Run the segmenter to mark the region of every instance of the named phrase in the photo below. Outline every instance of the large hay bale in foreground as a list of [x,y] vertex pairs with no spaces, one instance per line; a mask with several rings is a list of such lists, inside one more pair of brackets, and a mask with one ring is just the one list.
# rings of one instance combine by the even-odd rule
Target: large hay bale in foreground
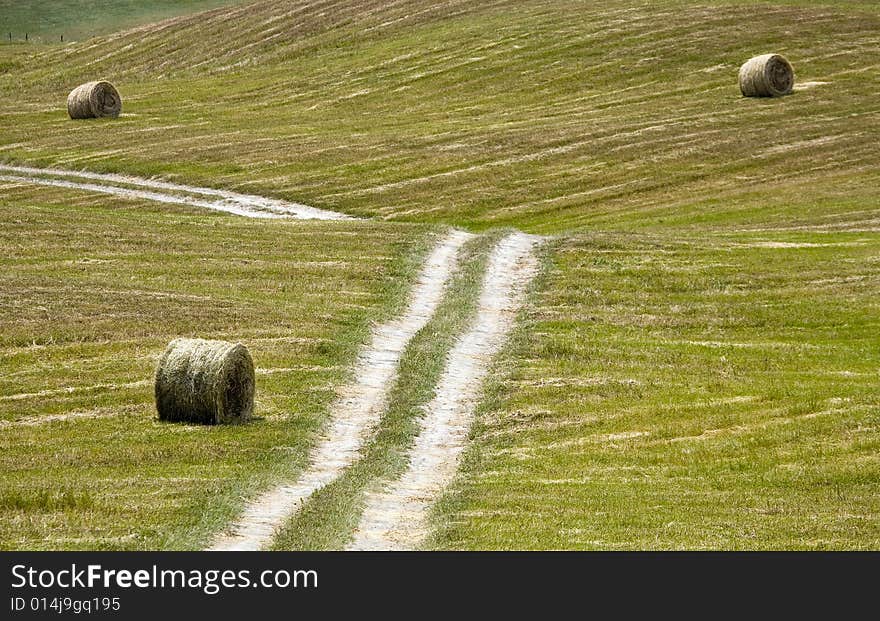
[[786,95],[791,93],[794,85],[794,71],[792,66],[786,58],[777,54],[766,54],[750,58],[739,70],[739,83],[742,94],[747,97],[774,97]]
[[253,412],[255,385],[254,365],[247,349],[243,344],[209,340],[180,338],[172,341],[159,359],[155,379],[155,400],[160,420],[206,424],[220,424],[246,422]]
[[122,106],[121,98],[117,90],[111,83],[104,81],[96,81],[80,85],[70,92],[67,100],[68,112],[71,119],[78,119],[108,117],[117,117],[120,113]]

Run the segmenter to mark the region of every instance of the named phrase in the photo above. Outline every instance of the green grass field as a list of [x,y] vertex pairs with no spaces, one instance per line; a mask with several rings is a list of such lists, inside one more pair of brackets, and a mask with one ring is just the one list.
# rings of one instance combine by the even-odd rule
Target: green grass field
[[[0,492],[0,548],[197,548],[240,507],[243,497],[297,471],[371,323],[399,308],[430,241],[444,224],[484,231],[513,227],[550,236],[542,251],[543,271],[495,368],[458,479],[434,511],[432,548],[880,549],[880,262],[880,105],[880,13],[875,2],[630,1],[387,2],[332,0],[326,3],[256,2],[63,46],[42,44],[0,46],[0,162],[129,173],[268,195],[373,218],[369,224],[264,223],[46,188],[1,185],[0,280],[0,441],[4,471]],[[233,430],[162,426],[152,419],[150,376],[155,357],[170,337],[191,334],[245,340],[260,367],[294,370],[258,376],[259,424]],[[418,407],[430,388],[412,367],[400,377],[396,410],[359,466],[287,526],[280,546],[338,547],[354,528],[364,490],[398,471]],[[775,100],[743,99],[736,85],[736,70],[750,55],[781,51],[793,62],[801,89]],[[78,83],[99,77],[115,82],[125,102],[121,118],[74,123],[66,118],[65,95]],[[461,330],[475,291],[462,280],[439,321],[446,336]],[[448,341],[413,341],[407,360],[442,356]],[[0,1],[0,22],[12,14]]]

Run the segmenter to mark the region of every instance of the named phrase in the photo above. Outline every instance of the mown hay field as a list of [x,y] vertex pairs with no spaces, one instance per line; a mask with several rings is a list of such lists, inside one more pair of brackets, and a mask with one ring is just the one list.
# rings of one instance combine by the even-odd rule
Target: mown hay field
[[180,15],[231,4],[241,0],[103,0],[97,9],[95,1],[86,0],[0,0],[0,28],[3,36],[0,43],[8,43],[10,34],[15,42],[23,41],[27,33],[29,42],[50,43],[60,43],[62,38],[66,42],[85,39]]
[[[423,228],[405,225],[260,222],[258,227],[246,219],[75,192],[4,184],[0,193],[2,274],[0,285],[0,549],[113,549],[198,548],[239,510],[244,497],[301,468],[309,446],[321,430],[337,386],[344,381],[372,320],[397,310],[430,239]],[[153,397],[153,376],[157,359],[169,341],[177,336],[204,336],[242,341],[250,348],[257,368],[255,420],[248,425],[211,427],[158,422]]]
[[[601,5],[567,0],[483,3],[457,2],[372,3],[338,0],[313,5],[261,2],[60,48],[5,51],[12,65],[0,77],[0,115],[9,120],[0,157],[49,164],[162,175],[207,184],[242,187],[355,214],[485,226],[506,225],[553,233],[582,227],[623,228],[756,225],[800,216],[803,203],[828,196],[830,203],[869,198],[877,184],[876,147],[880,15],[864,8],[768,5],[754,21],[754,4],[615,1]],[[742,99],[736,73],[746,59],[768,50],[784,54],[793,62],[799,82],[814,85],[780,101]],[[68,123],[57,111],[70,88],[97,75],[116,82],[126,103],[124,117],[110,127]]]

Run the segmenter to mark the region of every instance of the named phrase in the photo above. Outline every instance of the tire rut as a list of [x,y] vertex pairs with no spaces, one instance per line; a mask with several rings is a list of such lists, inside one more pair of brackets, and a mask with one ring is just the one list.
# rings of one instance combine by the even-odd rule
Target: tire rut
[[464,449],[482,385],[492,358],[502,347],[521,305],[526,288],[537,271],[537,261],[534,251],[539,238],[521,233],[514,233],[500,241],[492,253],[484,278],[475,322],[450,352],[444,373],[438,383],[434,398],[428,405],[412,451],[407,471],[384,491],[367,495],[367,504],[350,550],[392,550],[417,548],[428,533],[427,514],[434,501],[453,479],[461,453]]

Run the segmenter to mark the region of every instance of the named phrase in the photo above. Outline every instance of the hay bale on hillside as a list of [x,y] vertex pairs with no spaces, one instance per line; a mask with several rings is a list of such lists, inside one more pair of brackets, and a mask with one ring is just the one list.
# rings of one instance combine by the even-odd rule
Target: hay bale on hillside
[[122,106],[121,98],[117,90],[111,83],[104,81],[96,81],[80,85],[70,92],[67,100],[68,112],[71,119],[78,119],[108,117],[117,117],[120,113]]
[[220,424],[246,422],[253,412],[255,385],[254,365],[247,348],[243,344],[209,340],[180,338],[172,341],[159,359],[155,377],[155,401],[160,420],[206,424]]
[[791,93],[794,85],[794,71],[792,66],[786,58],[777,54],[766,54],[750,58],[739,70],[739,83],[742,94],[747,97],[774,97],[786,95]]

